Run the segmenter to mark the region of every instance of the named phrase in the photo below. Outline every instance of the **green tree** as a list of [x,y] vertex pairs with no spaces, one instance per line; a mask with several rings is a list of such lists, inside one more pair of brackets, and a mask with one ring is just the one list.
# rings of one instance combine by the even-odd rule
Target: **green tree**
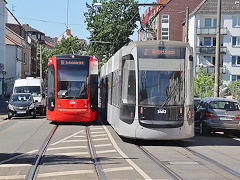
[[230,94],[234,96],[234,98],[238,100],[239,102],[240,100],[240,80],[235,81],[231,82],[229,86],[228,87],[228,94]]
[[202,67],[201,67],[197,77],[194,78],[194,89],[195,95],[196,95],[201,98],[205,97],[209,97],[213,96],[214,84],[214,75],[213,73],[209,75],[210,74],[205,73]]
[[52,55],[56,55],[69,54],[83,54],[83,53],[86,49],[84,43],[78,40],[78,39],[75,35],[75,37],[64,38],[59,42],[57,43],[52,51]]
[[[134,0],[100,0],[102,7],[94,7],[94,3],[98,0],[93,0],[91,5],[87,3],[86,5],[88,9],[88,11],[84,13],[85,19],[86,24],[87,23],[87,30],[93,30],[89,38],[90,42],[88,49],[89,54],[94,55],[101,60],[105,55],[107,59],[113,55],[116,52],[123,46],[131,41],[129,37],[131,35],[134,33],[134,29],[137,28],[136,21],[139,20],[139,14],[137,6],[133,6],[138,2]],[[101,42],[111,42],[109,43],[99,43]]]
[[[48,59],[52,56],[52,51],[53,50],[49,49],[43,45],[42,45],[41,49],[42,53],[42,70],[43,68],[42,73],[43,78],[44,80],[47,76],[48,63]],[[36,58],[37,62],[37,70],[40,71],[40,45],[36,40],[37,48],[37,54]]]
[[[59,42],[57,43],[53,49],[49,49],[43,45],[42,46],[42,56],[43,78],[46,78],[48,69],[48,59],[52,57],[53,55],[72,54],[83,54],[86,50],[85,44],[83,42],[79,41],[77,37],[70,37],[66,39],[64,38]],[[39,69],[40,65],[40,45],[37,41],[37,66]]]

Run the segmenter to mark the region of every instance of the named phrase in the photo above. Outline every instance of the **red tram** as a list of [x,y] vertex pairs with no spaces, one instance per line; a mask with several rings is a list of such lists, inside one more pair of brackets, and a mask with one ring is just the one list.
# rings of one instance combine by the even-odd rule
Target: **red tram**
[[88,122],[96,120],[97,116],[98,102],[98,60],[91,56],[73,55],[56,55],[49,59],[48,64],[48,86],[47,109],[47,119],[52,121],[63,122]]

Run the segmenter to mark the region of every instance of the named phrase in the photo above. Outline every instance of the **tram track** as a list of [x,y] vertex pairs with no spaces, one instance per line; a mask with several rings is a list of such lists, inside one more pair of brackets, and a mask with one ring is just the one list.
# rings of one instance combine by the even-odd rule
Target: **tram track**
[[239,173],[228,167],[216,161],[211,158],[204,155],[188,147],[184,147],[180,146],[183,148],[187,151],[198,157],[211,163],[223,170],[229,173],[238,178],[240,178],[240,173]]
[[38,167],[40,163],[41,159],[45,153],[48,146],[52,138],[58,127],[58,125],[55,125],[48,136],[47,137],[42,145],[38,154],[35,161],[33,166],[30,171],[29,175],[27,176],[27,180],[33,180],[37,171]]
[[[228,174],[230,174],[237,179],[240,179],[240,173],[228,167],[223,164],[218,162],[211,158],[196,151],[188,147],[186,147],[181,144],[179,144],[179,147],[184,149],[186,151],[206,162],[207,162],[218,168],[222,170]],[[141,152],[142,152],[157,165],[166,172],[174,179],[178,180],[182,180],[185,178],[181,177],[181,174],[175,173],[173,169],[169,168],[167,164],[164,162],[160,160],[145,148],[144,147],[140,145],[136,145]]]
[[138,146],[137,144],[137,146],[141,151],[142,152],[149,158],[158,166],[161,168],[173,178],[173,179],[178,180],[183,180],[183,178],[171,169],[157,158],[155,156],[142,146]]
[[106,179],[104,176],[103,172],[100,165],[99,164],[96,154],[96,153],[93,143],[91,136],[90,130],[88,126],[86,126],[86,136],[87,138],[89,151],[91,155],[91,158],[94,164],[95,170],[97,174],[99,180],[103,180]]

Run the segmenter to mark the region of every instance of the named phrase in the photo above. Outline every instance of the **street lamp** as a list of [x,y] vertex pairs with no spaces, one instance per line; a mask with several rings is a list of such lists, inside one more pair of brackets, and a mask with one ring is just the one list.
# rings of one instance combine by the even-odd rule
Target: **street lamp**
[[45,36],[43,33],[38,33],[37,35],[37,39],[40,45],[40,77],[42,80],[42,45],[44,44]]
[[95,7],[101,8],[102,7],[102,3],[99,3],[97,2],[92,5]]

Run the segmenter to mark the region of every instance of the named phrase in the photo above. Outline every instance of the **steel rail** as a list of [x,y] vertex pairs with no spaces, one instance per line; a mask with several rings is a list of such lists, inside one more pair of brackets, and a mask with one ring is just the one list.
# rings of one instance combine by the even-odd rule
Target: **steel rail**
[[237,177],[238,178],[240,178],[240,173],[239,173],[228,167],[208,157],[198,152],[187,147],[181,147],[188,151],[192,153],[194,155],[211,163],[222,169],[227,172]]
[[55,126],[52,130],[48,136],[45,140],[37,156],[36,160],[32,169],[28,176],[27,180],[33,180],[35,176],[35,174],[36,172],[41,159],[43,156],[47,148],[49,143],[51,140],[53,136],[53,135],[58,127],[58,125],[55,125]]
[[178,180],[183,180],[183,178],[181,177],[176,173],[168,167],[162,162],[158,159],[152,154],[144,148],[145,147],[139,146],[137,145],[138,148],[157,165],[160,167],[172,177],[173,179]]
[[101,180],[105,180],[107,178],[104,178],[104,174],[102,172],[101,167],[98,162],[96,155],[94,146],[93,145],[92,139],[90,133],[89,128],[90,127],[86,126],[86,131],[88,143],[89,151],[91,155],[92,160],[94,163],[95,170],[97,174],[99,179]]

